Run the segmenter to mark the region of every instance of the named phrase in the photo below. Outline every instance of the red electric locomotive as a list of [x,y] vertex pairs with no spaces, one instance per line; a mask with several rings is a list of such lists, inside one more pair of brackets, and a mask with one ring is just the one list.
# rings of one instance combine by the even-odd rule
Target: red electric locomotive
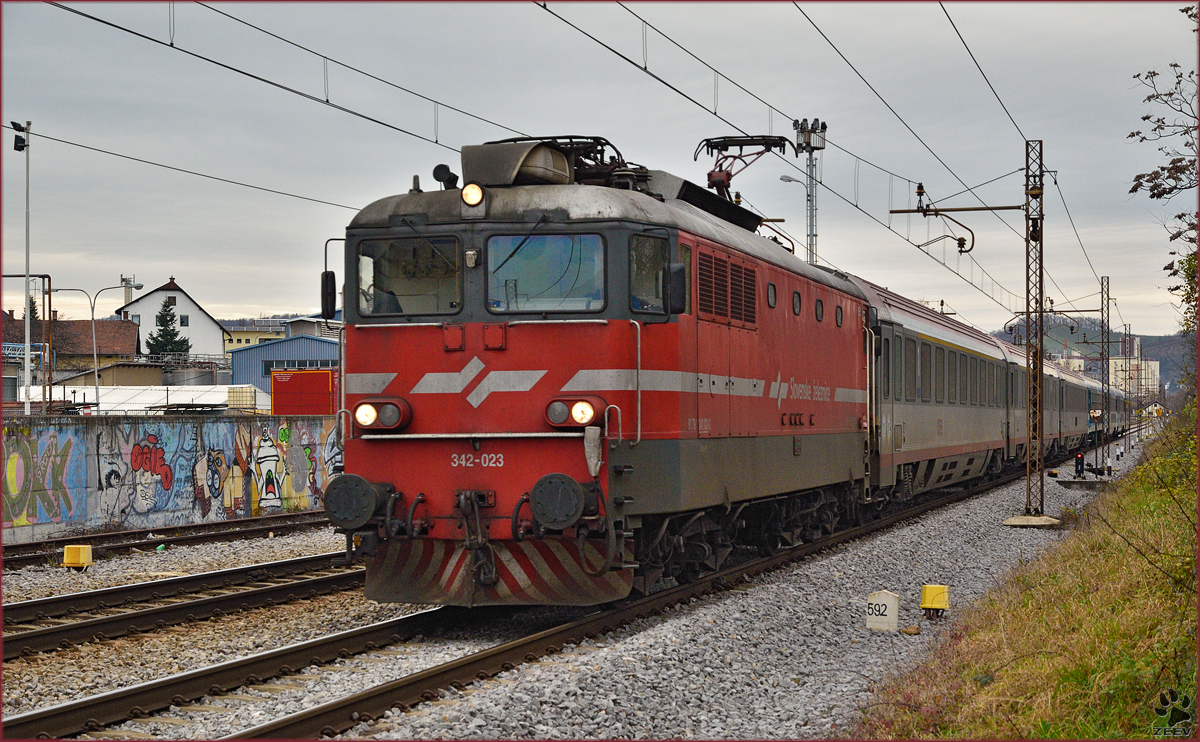
[[[618,599],[665,576],[685,580],[718,567],[737,543],[772,550],[817,537],[857,520],[870,504],[871,454],[868,432],[870,310],[864,293],[848,276],[806,263],[754,232],[761,219],[728,199],[677,177],[629,163],[604,138],[556,137],[506,140],[462,149],[463,188],[445,165],[434,171],[442,190],[414,190],[375,202],[356,215],[346,232],[344,302],[344,473],[331,480],[325,494],[326,512],[367,566],[366,596],[379,601],[472,605],[539,603],[588,605]],[[324,311],[333,314],[333,278],[323,275]]]

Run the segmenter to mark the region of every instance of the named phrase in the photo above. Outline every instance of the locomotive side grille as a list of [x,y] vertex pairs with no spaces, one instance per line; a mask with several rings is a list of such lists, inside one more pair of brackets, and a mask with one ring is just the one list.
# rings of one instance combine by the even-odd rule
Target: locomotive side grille
[[728,310],[729,272],[729,261],[714,256],[713,261],[713,314],[722,317],[726,317],[730,314]]
[[743,321],[749,324],[756,324],[756,279],[754,266],[742,266],[743,300],[742,311],[743,317]]
[[698,273],[699,283],[698,287],[699,303],[699,310],[704,313],[712,314],[714,310],[713,283],[713,256],[701,252],[698,256]]
[[743,282],[743,267],[735,263],[730,266],[729,286],[730,288],[729,295],[730,301],[729,312],[730,318],[736,321],[744,321],[743,312],[743,301],[744,297]]

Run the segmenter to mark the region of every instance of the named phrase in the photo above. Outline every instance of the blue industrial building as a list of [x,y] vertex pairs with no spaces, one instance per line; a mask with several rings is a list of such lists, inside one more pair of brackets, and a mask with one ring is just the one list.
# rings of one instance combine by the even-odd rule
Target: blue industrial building
[[338,342],[334,339],[316,337],[309,335],[300,335],[238,348],[231,350],[232,384],[252,384],[265,392],[270,393],[272,369],[296,370],[301,369],[336,368],[338,364]]

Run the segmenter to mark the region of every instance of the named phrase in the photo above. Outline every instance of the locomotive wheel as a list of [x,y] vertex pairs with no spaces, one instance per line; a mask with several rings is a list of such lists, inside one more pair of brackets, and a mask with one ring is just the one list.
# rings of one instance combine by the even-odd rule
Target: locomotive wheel
[[703,571],[698,563],[692,562],[687,562],[683,564],[679,574],[676,575],[676,579],[679,584],[689,584],[695,582],[701,578]]

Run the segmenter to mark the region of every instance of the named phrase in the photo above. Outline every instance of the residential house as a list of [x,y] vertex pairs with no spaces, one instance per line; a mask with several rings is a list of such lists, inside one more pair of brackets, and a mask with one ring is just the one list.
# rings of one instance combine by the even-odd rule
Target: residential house
[[175,311],[179,335],[191,341],[191,355],[219,356],[224,354],[228,333],[215,318],[206,311],[175,282],[173,275],[167,283],[144,294],[118,309],[117,314],[123,319],[127,319],[139,325],[146,339],[156,332],[155,318],[162,306],[164,299]]

